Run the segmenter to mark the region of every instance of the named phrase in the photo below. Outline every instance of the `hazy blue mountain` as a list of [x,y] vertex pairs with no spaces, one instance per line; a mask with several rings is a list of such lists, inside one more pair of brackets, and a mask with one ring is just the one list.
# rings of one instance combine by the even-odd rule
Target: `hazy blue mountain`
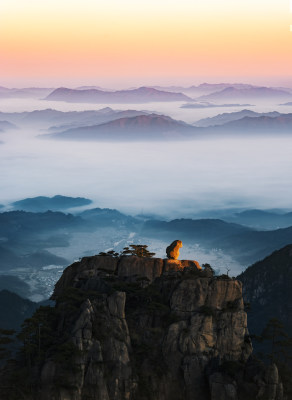
[[200,219],[196,220],[192,219],[174,219],[176,220],[168,221],[150,220],[145,222],[142,229],[142,234],[149,236],[160,237],[164,239],[171,240],[180,239],[194,242],[196,240],[201,243],[208,243],[216,239],[245,232],[250,232],[250,229],[237,224],[225,222],[219,219]]
[[173,240],[180,239],[192,244],[197,243],[209,249],[220,249],[224,252],[245,265],[249,264],[263,258],[272,252],[292,242],[292,227],[268,231],[257,231],[249,227],[217,219],[180,219],[167,222],[156,220],[150,220],[145,222],[142,228],[142,234],[145,236],[159,238],[166,240]]
[[139,115],[134,117],[120,118],[104,124],[71,129],[65,131],[41,136],[54,139],[69,140],[150,140],[193,138],[198,129],[181,121],[177,121],[167,116],[155,114],[151,114],[149,115]]
[[270,230],[280,228],[284,228],[292,226],[292,212],[287,213],[283,213],[268,211],[254,209],[252,210],[248,210],[233,214],[226,217],[222,216],[222,219],[231,222],[235,222],[244,225],[252,227],[258,229],[268,229]]
[[223,238],[222,237],[212,244],[217,246],[231,255],[241,262],[245,264],[257,261],[265,257],[272,252],[292,243],[292,227],[285,228],[268,231],[258,231],[252,230],[248,232],[244,232]]
[[64,210],[71,208],[85,206],[91,204],[92,200],[80,197],[73,198],[75,197],[61,196],[63,195],[58,195],[51,197],[41,196],[30,198],[23,199],[12,203],[13,208],[17,210],[31,211],[36,212],[41,212],[49,210],[55,211]]
[[113,90],[112,90],[98,86],[92,85],[86,86],[86,85],[84,86],[80,86],[73,89],[78,90],[84,90],[95,89],[103,91],[115,91]]
[[[87,115],[80,115],[79,114],[80,118],[74,118],[70,120],[72,122],[67,122],[66,124],[53,126],[49,127],[49,132],[58,132],[70,129],[78,128],[82,128],[86,126],[93,126],[97,124],[107,123],[108,122],[123,118],[135,117],[141,115],[148,115],[148,112],[132,110],[115,111],[110,109],[112,111],[104,112],[92,112],[91,116],[89,112],[82,112]],[[81,114],[81,112],[78,113]]]
[[4,239],[14,240],[20,237],[24,240],[28,240],[28,235],[32,235],[39,236],[39,240],[41,240],[41,233],[66,229],[69,230],[81,228],[84,222],[80,217],[69,214],[65,214],[61,212],[55,212],[49,211],[42,213],[36,213],[21,211],[11,211],[9,212],[4,212],[0,213],[0,234],[3,242]]
[[[124,232],[128,230],[132,231],[138,229],[141,224],[139,220],[121,213],[116,210],[104,209],[98,209],[88,210],[77,215],[67,214],[60,212],[49,211],[41,213],[36,213],[21,211],[13,211],[0,213],[0,270],[4,271],[7,275],[11,269],[20,268],[39,268],[50,265],[58,265],[65,266],[69,261],[65,258],[70,256],[74,250],[69,249],[72,238],[79,235],[90,235],[97,235],[97,230],[102,229],[104,235],[107,228],[115,229],[117,231],[116,236],[119,241],[119,230]],[[54,248],[64,248],[68,250],[64,258],[61,251],[57,251],[54,255]],[[84,249],[81,245],[81,251],[87,251],[86,244]]]
[[0,119],[23,126],[27,126],[48,127],[54,125],[86,124],[90,124],[106,122],[112,119],[117,115],[117,117],[135,115],[135,110],[125,110],[127,111],[114,110],[109,107],[106,107],[99,110],[71,111],[65,112],[52,109],[36,110],[29,112],[12,112],[8,113],[4,112],[0,112]]
[[226,99],[235,101],[239,101],[245,99],[265,100],[270,99],[285,99],[289,100],[292,96],[290,92],[285,90],[271,88],[265,87],[255,87],[244,89],[232,87],[228,87],[224,89],[207,95],[198,97],[196,100],[212,101],[225,101]]
[[211,132],[218,133],[223,132],[227,133],[230,132],[236,134],[236,133],[253,134],[259,133],[262,134],[269,134],[274,133],[278,134],[282,133],[289,134],[291,133],[292,123],[292,113],[288,114],[281,114],[278,116],[272,117],[268,116],[248,117],[244,117],[238,120],[228,122],[222,125],[218,125],[214,127],[206,128]]
[[25,281],[14,275],[4,274],[6,275],[0,275],[0,290],[7,290],[11,292],[15,293],[20,296],[26,298],[30,293],[30,287]]
[[0,98],[35,98],[37,99],[46,96],[50,93],[52,92],[53,88],[10,88],[0,87]]
[[9,122],[4,120],[5,121],[0,121],[0,131],[5,131],[13,129],[17,129],[19,128],[15,125]]
[[100,227],[107,227],[114,226],[119,227],[123,226],[127,228],[133,227],[139,225],[140,221],[134,217],[128,216],[114,209],[100,208],[96,208],[92,209],[86,210],[78,214],[81,218],[94,225]]
[[215,84],[207,83],[203,83],[198,85],[193,85],[189,87],[175,86],[154,86],[152,87],[159,90],[163,90],[177,92],[181,92],[190,96],[197,96],[209,94],[228,88],[244,89],[248,89],[256,87],[256,86],[248,84],[236,83],[221,83]]
[[275,112],[261,113],[256,112],[246,109],[240,111],[228,113],[219,114],[213,117],[212,117],[201,119],[195,122],[194,125],[200,127],[205,127],[217,125],[222,125],[232,121],[236,121],[241,119],[245,117],[249,117],[251,118],[264,116],[273,117],[277,117],[282,115],[278,112],[274,111]]
[[[46,138],[66,140],[98,140],[185,140],[195,139],[200,137],[233,135],[242,134],[246,135],[267,134],[290,134],[292,126],[292,114],[282,114],[275,112],[264,114],[257,114],[247,110],[243,112],[226,114],[218,115],[214,120],[210,119],[205,120],[201,123],[206,126],[195,126],[187,124],[182,121],[177,121],[167,116],[155,114],[139,115],[131,117],[118,118],[102,124],[78,127],[59,132],[41,135],[42,138]],[[247,114],[252,116],[241,116]],[[207,126],[208,124],[212,124],[212,126]]]
[[45,99],[48,100],[72,102],[77,102],[81,103],[85,102],[90,103],[139,103],[152,102],[187,101],[191,100],[191,98],[181,93],[168,92],[146,87],[140,87],[140,88],[129,90],[123,90],[111,92],[112,91],[104,91],[96,89],[78,90],[63,88],[58,88],[48,95]]
[[250,107],[253,105],[249,104],[244,104],[232,103],[222,104],[218,104],[207,102],[195,102],[191,103],[186,103],[179,107],[184,108],[198,109],[205,108],[215,108],[240,107]]
[[[17,241],[13,242],[10,241],[5,244],[0,246],[0,271],[5,272],[5,274],[9,274],[9,271],[16,268],[41,268],[45,266],[52,265],[60,265],[64,266],[68,264],[68,260],[62,257],[59,257],[45,250],[37,250],[41,245],[35,240],[35,249],[20,240]],[[16,247],[15,251],[13,251],[13,245],[17,246]],[[0,280],[3,278],[0,274]]]
[[85,221],[79,217],[59,212],[54,212],[50,211],[43,213],[35,213],[20,211],[12,211],[8,212],[0,213],[0,236],[1,240],[0,251],[0,269],[8,271],[12,268],[21,267],[40,267],[53,264],[56,265],[66,265],[68,261],[62,257],[57,256],[47,250],[56,247],[68,247],[70,236],[72,232],[81,231],[86,228]]

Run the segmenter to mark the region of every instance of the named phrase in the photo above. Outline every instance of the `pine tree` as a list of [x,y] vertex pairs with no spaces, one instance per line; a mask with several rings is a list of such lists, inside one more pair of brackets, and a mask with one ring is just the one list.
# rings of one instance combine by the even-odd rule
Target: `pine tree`
[[131,244],[130,247],[125,247],[122,252],[121,255],[132,255],[140,257],[146,257],[150,258],[154,256],[156,254],[154,253],[149,251],[147,245],[139,245]]

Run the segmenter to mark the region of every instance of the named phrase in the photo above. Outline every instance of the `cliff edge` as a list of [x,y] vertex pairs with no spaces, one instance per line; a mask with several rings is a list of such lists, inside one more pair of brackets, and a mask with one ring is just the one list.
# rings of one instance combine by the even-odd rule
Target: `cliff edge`
[[52,297],[57,304],[43,323],[49,333],[46,346],[44,338],[39,342],[43,349],[36,349],[29,362],[33,363],[30,383],[31,393],[29,399],[48,400],[211,400],[283,399],[283,389],[275,365],[265,366],[252,359],[252,346],[247,327],[247,316],[244,310],[241,282],[225,276],[215,277],[209,267],[199,270],[195,261],[185,260],[173,260],[156,258],[95,256],[86,257],[66,268],[56,286]]

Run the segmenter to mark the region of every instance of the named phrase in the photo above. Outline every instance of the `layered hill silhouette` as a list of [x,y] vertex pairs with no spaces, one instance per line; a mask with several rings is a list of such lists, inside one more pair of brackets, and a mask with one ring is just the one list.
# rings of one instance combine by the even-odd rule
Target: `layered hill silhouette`
[[27,88],[8,88],[0,86],[0,99],[2,98],[6,99],[17,98],[40,98],[45,96],[52,92],[53,88],[39,88],[35,87]]
[[254,105],[247,103],[248,104],[232,103],[213,103],[205,101],[198,101],[196,102],[186,103],[180,106],[180,108],[195,109],[215,108],[224,108],[233,107],[231,108],[238,107],[250,107]]
[[31,211],[36,212],[52,210],[65,210],[71,208],[84,206],[88,205],[92,203],[92,201],[88,199],[80,197],[75,198],[73,197],[64,196],[60,195],[53,196],[55,197],[40,196],[19,200],[12,203],[13,208],[17,210]]
[[66,112],[52,109],[36,110],[29,112],[22,112],[8,113],[0,112],[0,120],[4,120],[8,121],[12,124],[16,124],[20,126],[27,127],[52,128],[54,130],[58,130],[72,127],[105,123],[106,122],[123,117],[129,117],[139,115],[147,115],[148,113],[143,111],[129,110],[114,110],[108,106],[99,110],[72,111]]
[[269,133],[291,133],[292,123],[292,113],[288,114],[282,114],[274,117],[262,115],[263,116],[253,117],[247,116],[235,121],[232,121],[219,126],[215,126],[214,129],[218,132],[222,131],[229,132],[242,132],[246,134]]
[[239,111],[235,112],[225,113],[219,114],[213,117],[209,117],[207,118],[201,119],[195,122],[194,125],[200,127],[206,127],[219,125],[223,125],[230,122],[239,120],[246,117],[252,118],[263,117],[263,116],[270,117],[272,118],[281,116],[282,114],[276,111],[272,112],[264,113],[259,113],[248,109],[246,109]]
[[152,114],[145,114],[127,117],[111,119],[111,121],[100,124],[85,126],[80,126],[64,130],[52,129],[53,133],[42,135],[45,138],[68,140],[172,140],[186,140],[223,135],[228,135],[235,136],[239,134],[244,135],[283,134],[290,134],[292,126],[292,114],[282,114],[275,112],[265,114],[257,113],[248,110],[236,113],[223,114],[216,117],[200,121],[194,124],[199,126],[190,125],[182,121],[178,121],[164,115]]
[[280,213],[269,211],[254,209],[236,213],[225,217],[223,215],[222,219],[229,222],[233,222],[258,229],[267,229],[271,230],[281,228],[286,228],[292,226],[292,212],[284,213]]
[[190,87],[176,86],[151,86],[158,90],[170,91],[175,92],[180,92],[185,94],[189,96],[194,96],[196,97],[213,93],[223,90],[227,88],[246,89],[256,88],[257,86],[249,84],[237,83],[220,83],[216,84],[208,83],[201,83],[203,84],[188,86]]
[[13,129],[17,129],[17,126],[7,121],[1,121],[0,119],[0,132],[3,131],[5,131]]
[[72,102],[87,103],[136,103],[155,102],[184,101],[190,101],[191,98],[181,93],[168,92],[146,87],[141,87],[136,89],[113,91],[106,91],[95,89],[78,90],[65,88],[59,88],[55,90],[46,97],[45,100]]
[[170,240],[174,235],[189,243],[198,243],[203,246],[210,249],[220,249],[245,265],[249,264],[263,258],[275,250],[292,243],[292,226],[286,228],[267,231],[254,229],[249,227],[234,223],[226,222],[219,219],[200,219],[196,220],[190,219],[178,219],[170,221],[149,220],[144,223],[142,230],[143,235],[150,237],[161,238],[165,240]]
[[140,115],[132,117],[119,118],[103,124],[82,127],[70,129],[65,131],[43,136],[55,139],[70,140],[94,140],[131,139],[129,140],[149,139],[153,140],[173,138],[190,138],[194,136],[198,129],[181,121],[177,121],[167,116],[155,114],[151,114],[149,115]]
[[261,87],[242,88],[230,87],[225,88],[225,89],[209,94],[198,97],[196,100],[213,101],[223,101],[228,99],[233,101],[250,100],[252,99],[257,100],[261,100],[276,99],[280,100],[287,99],[287,100],[292,99],[291,93],[288,89],[284,90],[275,88]]

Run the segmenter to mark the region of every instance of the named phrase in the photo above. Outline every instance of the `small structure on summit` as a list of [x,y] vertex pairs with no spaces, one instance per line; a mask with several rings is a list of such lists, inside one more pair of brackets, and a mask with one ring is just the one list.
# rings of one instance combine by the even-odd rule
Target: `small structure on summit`
[[166,248],[166,252],[168,259],[172,259],[177,260],[179,256],[179,249],[183,246],[181,240],[175,240]]

